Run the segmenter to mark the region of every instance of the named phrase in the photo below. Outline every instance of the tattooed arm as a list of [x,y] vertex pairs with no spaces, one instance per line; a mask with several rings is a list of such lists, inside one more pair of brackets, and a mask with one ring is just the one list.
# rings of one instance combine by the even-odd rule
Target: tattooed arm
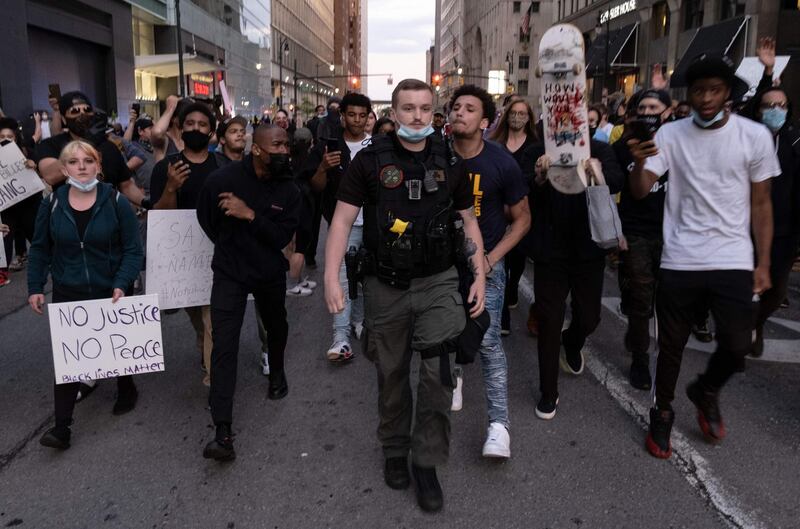
[[459,213],[464,223],[465,245],[464,252],[467,257],[474,275],[474,280],[470,288],[469,295],[467,301],[474,304],[470,311],[471,318],[474,318],[480,315],[484,310],[486,273],[484,263],[485,261],[483,257],[484,251],[482,238],[479,226],[473,208],[465,210],[460,210]]

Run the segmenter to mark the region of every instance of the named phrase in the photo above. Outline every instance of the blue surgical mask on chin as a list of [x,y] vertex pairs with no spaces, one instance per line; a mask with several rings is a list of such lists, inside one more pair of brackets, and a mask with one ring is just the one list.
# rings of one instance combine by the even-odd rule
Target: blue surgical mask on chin
[[786,121],[788,111],[780,108],[770,108],[762,112],[762,116],[761,121],[773,132],[779,131],[784,125]]
[[69,185],[82,192],[86,193],[90,192],[95,189],[99,182],[96,176],[92,181],[86,182],[81,182],[71,177],[68,177],[68,181]]
[[411,143],[418,143],[422,141],[434,132],[432,124],[428,124],[425,128],[419,130],[410,128],[398,123],[397,136],[402,139]]
[[692,118],[695,124],[696,124],[702,128],[706,129],[721,121],[725,117],[725,113],[724,109],[718,112],[714,117],[708,120],[704,120],[696,111],[692,111]]

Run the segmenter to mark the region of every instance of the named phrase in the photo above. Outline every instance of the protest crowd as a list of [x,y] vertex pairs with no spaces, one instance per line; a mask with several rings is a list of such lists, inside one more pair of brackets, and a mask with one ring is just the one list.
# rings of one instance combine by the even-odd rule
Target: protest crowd
[[[466,83],[440,108],[434,107],[434,90],[421,80],[405,79],[394,88],[390,112],[377,116],[368,97],[354,92],[329,99],[306,124],[281,109],[269,120],[233,116],[204,102],[170,96],[158,120],[130,109],[126,127],[112,121],[80,90],[51,99],[52,112],[36,114],[36,131],[26,137],[14,117],[0,117],[0,148],[17,145],[21,166],[38,174],[37,190],[1,210],[6,268],[0,269],[0,288],[26,271],[30,309],[44,315],[45,305],[105,299],[117,304],[129,297],[153,293],[148,240],[156,219],[186,211],[213,247],[213,259],[203,264],[211,280],[209,298],[195,305],[167,307],[161,297],[161,314],[187,315],[194,332],[215,431],[201,455],[221,462],[235,459],[233,418],[241,331],[250,294],[254,300],[268,399],[286,399],[291,385],[284,368],[290,322],[285,298],[298,297],[326,306],[333,318],[312,331],[330,335],[330,348],[319,352],[320,361],[350,363],[359,351],[375,365],[378,381],[378,439],[383,451],[385,484],[397,490],[414,484],[422,510],[440,511],[444,496],[435,470],[449,459],[450,414],[462,409],[464,392],[484,391],[486,404],[485,458],[511,458],[511,420],[504,336],[511,333],[511,317],[520,302],[519,283],[527,264],[533,267],[534,302],[527,308],[526,328],[535,339],[539,369],[536,417],[552,421],[559,410],[559,371],[575,376],[585,371],[584,344],[600,323],[605,267],[617,267],[631,387],[654,394],[644,446],[654,458],[670,458],[677,379],[689,335],[718,344],[706,367],[684,391],[696,408],[698,426],[707,441],[718,444],[727,434],[719,397],[729,379],[745,369],[745,357],[764,354],[763,324],[783,304],[800,240],[800,130],[792,123],[792,103],[774,73],[774,40],[762,39],[758,52],[765,74],[754,96],[743,100],[746,89],[726,57],[699,56],[686,71],[687,100],[674,101],[662,74],[630,98],[610,96],[588,106],[589,161],[584,159],[570,182],[555,177],[562,168],[546,152],[547,125],[524,99],[510,95],[500,105],[482,88]],[[64,451],[81,432],[76,402],[89,397],[98,383],[95,376],[54,383],[55,422],[40,439],[42,445]],[[139,393],[132,375],[118,372],[114,415],[135,410]],[[483,380],[466,380],[461,365],[479,361]],[[412,398],[410,365],[415,354],[420,358],[416,398]],[[307,276],[323,260],[324,286]],[[599,195],[614,211],[605,217],[595,207]],[[649,332],[655,316],[658,325],[656,357]],[[9,190],[0,189],[0,199],[10,201]]]

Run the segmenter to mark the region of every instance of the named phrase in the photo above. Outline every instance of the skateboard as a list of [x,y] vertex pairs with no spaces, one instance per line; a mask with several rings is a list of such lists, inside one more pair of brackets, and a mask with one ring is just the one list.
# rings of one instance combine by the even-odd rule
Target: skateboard
[[584,162],[590,158],[590,143],[586,94],[586,80],[583,36],[576,26],[568,24],[559,24],[548,29],[542,37],[539,45],[538,62],[534,73],[541,82],[545,151],[552,162],[547,176],[554,188],[566,194],[577,194],[583,192],[587,185]]

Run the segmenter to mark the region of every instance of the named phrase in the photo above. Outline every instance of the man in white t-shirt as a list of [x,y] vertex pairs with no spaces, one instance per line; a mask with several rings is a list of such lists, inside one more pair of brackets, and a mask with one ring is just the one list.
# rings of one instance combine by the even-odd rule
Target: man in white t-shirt
[[719,408],[718,397],[720,389],[741,366],[751,347],[755,296],[770,288],[770,248],[773,230],[769,179],[781,173],[769,131],[765,126],[730,113],[726,105],[741,85],[728,59],[701,56],[687,68],[686,78],[693,117],[662,126],[652,141],[629,140],[635,163],[630,178],[631,192],[635,198],[645,197],[659,177],[668,171],[670,180],[665,202],[661,270],[656,298],[659,352],[655,380],[655,407],[650,410],[650,427],[646,442],[647,449],[654,457],[667,458],[671,455],[670,434],[675,415],[671,407],[680,368],[682,354],[689,336],[695,307],[699,304],[709,307],[716,323],[717,349],[710,359],[706,371],[687,387],[687,395],[697,408],[699,425],[707,440],[718,443],[726,434]]
[[[369,144],[370,137],[365,131],[366,122],[371,110],[371,102],[367,96],[355,93],[348,93],[342,100],[339,107],[342,127],[336,138],[320,138],[317,151],[322,157],[310,182],[313,190],[323,192],[323,214],[329,222],[332,215],[327,197],[335,197],[339,181],[350,162],[360,150]],[[340,268],[339,278],[345,295],[345,307],[343,311],[333,315],[333,342],[325,354],[329,361],[338,362],[350,360],[353,356],[350,340],[351,327],[359,339],[363,330],[364,311],[362,297],[350,300],[345,266],[343,262]],[[361,246],[363,238],[363,210],[358,213],[349,236],[347,248],[353,247],[357,249]],[[311,164],[319,160],[310,159]]]

